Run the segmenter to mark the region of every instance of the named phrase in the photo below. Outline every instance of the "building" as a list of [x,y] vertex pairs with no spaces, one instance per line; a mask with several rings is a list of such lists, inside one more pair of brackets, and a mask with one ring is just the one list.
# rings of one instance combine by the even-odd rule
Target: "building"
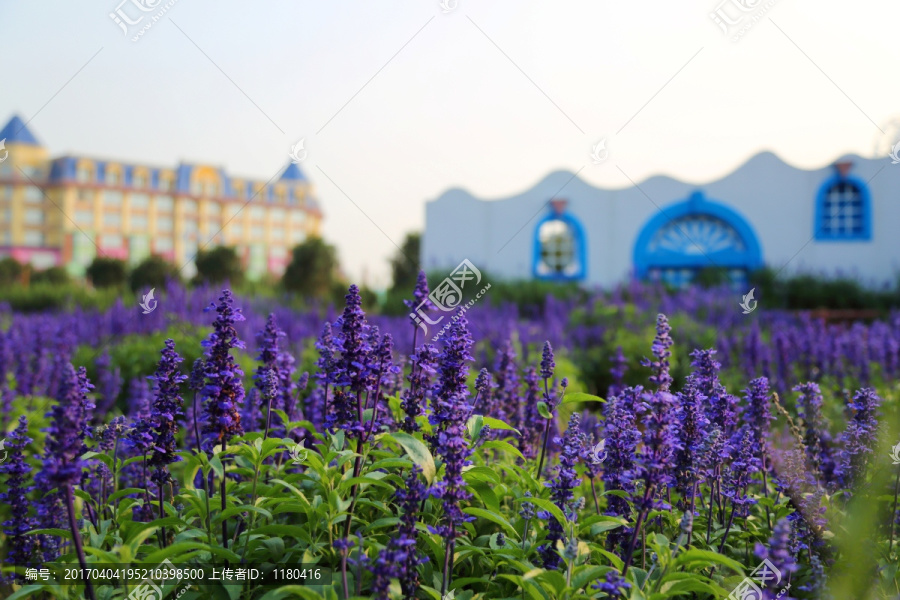
[[154,253],[174,262],[188,278],[195,273],[193,259],[199,249],[216,245],[236,246],[251,279],[268,272],[281,274],[290,259],[290,249],[310,235],[318,235],[322,214],[309,182],[296,163],[290,163],[277,180],[268,186],[264,181],[232,177],[216,166],[183,163],[171,169],[77,156],[51,157],[47,148],[40,143],[20,117],[14,116],[0,132],[0,257],[11,256],[40,269],[65,265],[71,274],[80,277],[95,256],[119,257],[134,265]]
[[617,190],[597,189],[567,172],[554,172],[531,189],[512,197],[487,202],[459,189],[450,190],[426,205],[426,227],[422,243],[422,263],[427,270],[449,271],[466,258],[490,276],[511,279],[535,278],[609,286],[633,277],[665,281],[677,285],[688,282],[704,267],[722,267],[737,287],[743,284],[748,272],[765,265],[784,272],[850,276],[870,285],[894,281],[900,269],[900,244],[896,239],[900,216],[900,167],[889,158],[869,159],[851,155],[819,169],[805,170],[789,165],[772,153],[762,152],[722,179],[697,185],[662,176],[653,177],[637,185]]

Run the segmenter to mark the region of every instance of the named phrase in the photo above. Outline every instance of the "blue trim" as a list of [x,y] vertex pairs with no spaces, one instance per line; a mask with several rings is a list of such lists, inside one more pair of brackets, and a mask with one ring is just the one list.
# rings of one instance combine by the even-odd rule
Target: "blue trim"
[[[701,191],[696,191],[686,200],[664,208],[646,223],[639,234],[634,247],[634,265],[636,277],[645,278],[651,268],[676,267],[694,269],[709,267],[738,268],[753,270],[762,267],[761,250],[752,226],[737,212],[719,202],[707,200]],[[663,251],[651,252],[648,248],[653,236],[663,227],[673,221],[690,216],[709,216],[723,221],[735,230],[744,244],[745,250],[727,249],[709,254],[686,254]]]
[[[534,229],[533,238],[532,275],[537,279],[555,281],[576,281],[584,279],[587,271],[586,267],[587,247],[584,229],[579,220],[566,211],[558,215],[553,211],[538,222]],[[538,273],[538,266],[541,261],[541,243],[539,237],[540,228],[544,223],[556,220],[562,221],[571,228],[573,234],[574,250],[579,266],[578,271],[570,275],[560,273],[542,274]]]
[[[871,195],[868,187],[862,179],[854,176],[844,176],[839,173],[835,173],[822,184],[817,192],[815,210],[815,219],[813,225],[813,232],[816,240],[825,241],[871,241],[872,233]],[[860,190],[862,203],[862,212],[863,230],[859,233],[826,233],[822,231],[822,226],[827,192],[835,185],[842,182],[852,184]]]

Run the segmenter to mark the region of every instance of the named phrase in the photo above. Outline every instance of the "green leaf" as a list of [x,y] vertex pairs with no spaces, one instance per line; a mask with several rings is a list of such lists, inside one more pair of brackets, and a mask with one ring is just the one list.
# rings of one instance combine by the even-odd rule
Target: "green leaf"
[[480,415],[471,415],[468,420],[466,426],[469,437],[474,440],[478,438],[484,426],[484,418]]
[[483,421],[484,425],[491,427],[492,430],[509,430],[513,431],[517,434],[521,434],[519,430],[499,419],[494,418],[485,416],[482,416]]
[[436,469],[433,457],[428,449],[421,441],[409,434],[404,432],[396,432],[383,437],[392,439],[402,446],[413,462],[421,468],[429,484],[433,482],[436,473]]
[[552,417],[548,406],[546,402],[540,401],[537,406],[539,414],[546,419],[551,419]]
[[493,512],[484,509],[473,507],[468,507],[463,509],[463,512],[468,514],[486,519],[499,525],[505,529],[508,535],[517,538],[518,534],[513,526],[503,517]]
[[481,447],[483,450],[492,449],[496,449],[509,452],[518,458],[525,460],[525,458],[519,450],[507,442],[502,440],[491,440],[483,443]]
[[713,564],[719,564],[725,566],[739,574],[744,574],[744,570],[742,565],[736,561],[716,552],[692,548],[681,553],[674,561],[674,565],[678,566],[698,564],[703,567]]
[[605,404],[606,400],[600,397],[582,392],[574,392],[572,393],[566,393],[562,401],[562,404],[568,404],[584,402],[600,402]]

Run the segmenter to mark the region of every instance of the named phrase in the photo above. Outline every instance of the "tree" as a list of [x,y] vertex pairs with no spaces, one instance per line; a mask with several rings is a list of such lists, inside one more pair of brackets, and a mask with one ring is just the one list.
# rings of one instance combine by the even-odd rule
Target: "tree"
[[318,237],[310,237],[292,250],[292,258],[283,275],[282,284],[287,290],[299,293],[305,297],[323,299],[329,298],[337,278],[338,262],[335,248]]
[[116,258],[99,256],[94,258],[90,265],[87,267],[86,274],[93,286],[97,288],[104,288],[123,286],[127,280],[127,269],[125,261]]
[[26,267],[11,257],[6,257],[1,259],[0,260],[0,285],[9,285],[20,282]]
[[129,283],[130,289],[134,292],[145,289],[150,288],[164,287],[169,280],[180,280],[178,271],[174,264],[157,255],[153,255],[146,258],[133,269],[129,277]]
[[244,280],[244,270],[236,251],[233,247],[219,246],[208,250],[200,250],[195,259],[197,273],[194,279],[195,283],[212,283],[219,284],[227,281],[233,286],[239,286]]
[[71,280],[69,274],[64,267],[54,266],[43,270],[34,272],[31,277],[31,283],[37,284],[44,283],[50,284],[55,286],[68,284]]
[[414,232],[407,234],[400,249],[391,260],[392,280],[392,290],[401,291],[408,293],[415,287],[420,266],[418,265],[421,243],[421,233]]

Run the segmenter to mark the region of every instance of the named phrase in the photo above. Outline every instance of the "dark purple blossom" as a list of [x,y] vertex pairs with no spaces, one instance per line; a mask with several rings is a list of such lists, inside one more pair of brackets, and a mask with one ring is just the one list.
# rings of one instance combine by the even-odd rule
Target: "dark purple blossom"
[[679,448],[675,454],[675,481],[683,499],[690,498],[692,507],[695,494],[695,486],[703,477],[700,467],[700,452],[702,443],[708,432],[709,421],[704,410],[704,403],[706,399],[700,391],[694,374],[688,376],[681,392],[677,394],[678,404],[675,412],[675,416],[678,422],[678,434]]
[[606,573],[604,581],[599,581],[592,586],[595,589],[605,592],[610,600],[623,600],[629,597],[629,591],[632,585],[624,579],[618,571],[613,570]]
[[545,341],[543,346],[542,355],[540,375],[542,379],[547,380],[553,377],[554,371],[556,364],[553,350],[549,341]]
[[[584,451],[582,433],[580,429],[580,417],[579,413],[573,413],[570,418],[567,429],[563,437],[554,441],[561,446],[559,459],[560,463],[556,477],[547,484],[551,489],[551,499],[570,521],[575,519],[567,507],[574,496],[574,489],[580,485],[581,479],[575,468]],[[548,532],[543,544],[538,549],[545,569],[551,570],[559,568],[561,557],[556,547],[558,541],[565,541],[565,529],[563,524],[555,517],[548,515]]]
[[28,436],[28,423],[25,416],[20,416],[17,428],[10,434],[6,444],[7,460],[0,464],[0,474],[5,475],[5,491],[0,493],[0,502],[7,504],[9,518],[3,522],[3,532],[6,537],[7,554],[5,561],[11,565],[22,567],[30,565],[35,547],[35,538],[24,534],[36,527],[36,522],[29,510],[31,503],[28,497],[31,490],[29,483],[32,468],[24,458],[24,448],[33,441]]
[[183,359],[175,350],[175,342],[171,339],[166,339],[155,374],[151,378],[154,383],[154,398],[149,419],[152,426],[152,453],[147,464],[154,470],[151,476],[152,481],[160,487],[174,481],[167,469],[168,465],[178,461],[176,440],[177,422],[183,413],[183,400],[180,394],[180,387],[187,378],[179,369]]
[[673,380],[669,372],[669,359],[671,355],[670,349],[673,344],[673,340],[670,336],[671,328],[668,322],[666,315],[660,313],[657,318],[656,335],[652,347],[652,353],[655,360],[644,359],[642,365],[650,367],[653,373],[650,378],[650,382],[657,386],[657,389],[662,392],[667,392],[672,384]]
[[840,482],[845,489],[851,488],[864,479],[867,469],[869,459],[876,446],[878,434],[878,408],[882,402],[873,388],[865,388],[856,392],[848,407],[853,411],[853,415],[841,437],[840,465],[838,474]]
[[213,324],[214,332],[202,343],[207,352],[204,373],[207,382],[202,391],[206,416],[203,431],[205,435],[202,448],[209,453],[215,445],[224,445],[234,436],[243,434],[243,430],[239,410],[243,403],[245,394],[242,381],[244,373],[231,354],[233,348],[245,348],[243,343],[238,337],[234,324],[244,320],[241,310],[233,308],[233,296],[230,290],[223,291],[215,310],[218,314]]
[[438,354],[437,348],[430,344],[424,344],[417,348],[410,359],[411,364],[410,373],[407,378],[410,386],[402,392],[401,406],[405,414],[404,420],[401,424],[401,428],[407,432],[414,432],[419,430],[419,425],[415,418],[425,414],[425,408],[426,396],[432,384],[432,379],[436,371],[436,361]]

